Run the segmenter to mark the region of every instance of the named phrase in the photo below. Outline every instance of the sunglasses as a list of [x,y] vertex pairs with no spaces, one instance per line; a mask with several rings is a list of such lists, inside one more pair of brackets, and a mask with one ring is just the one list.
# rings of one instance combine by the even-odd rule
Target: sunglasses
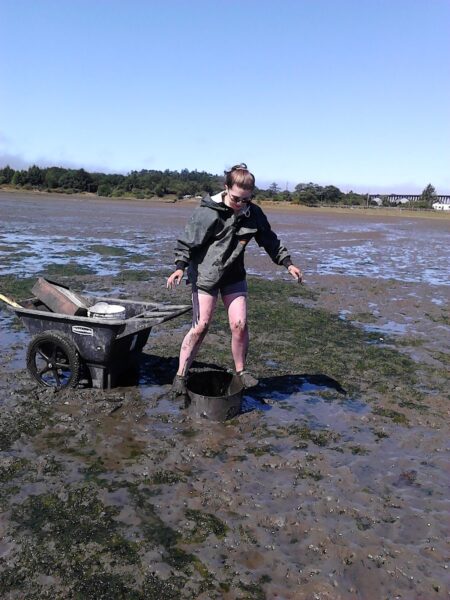
[[239,197],[234,195],[229,192],[228,193],[229,198],[235,203],[238,204],[245,204],[250,203],[253,197],[253,195],[252,195],[245,197]]

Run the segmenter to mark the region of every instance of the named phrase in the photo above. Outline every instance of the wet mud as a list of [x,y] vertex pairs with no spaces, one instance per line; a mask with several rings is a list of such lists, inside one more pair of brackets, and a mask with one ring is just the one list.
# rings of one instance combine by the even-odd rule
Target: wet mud
[[[224,424],[193,417],[169,396],[180,344],[189,327],[187,315],[153,329],[138,368],[111,390],[94,390],[81,387],[57,393],[34,384],[24,367],[29,335],[5,305],[0,305],[0,597],[4,598],[105,598],[359,600],[449,598],[449,406],[448,379],[450,332],[448,309],[450,282],[441,261],[448,263],[450,221],[343,214],[269,210],[270,220],[305,272],[306,286],[297,286],[253,244],[248,249],[251,348],[248,367],[261,380],[257,387],[244,392],[241,413]],[[79,292],[104,293],[112,297],[182,303],[189,300],[188,285],[168,293],[164,279],[171,271],[173,241],[192,209],[193,205],[7,195],[0,195],[0,289],[19,300],[26,298],[37,275],[52,276]],[[195,364],[194,371],[231,368],[230,338],[224,310],[220,308]]]

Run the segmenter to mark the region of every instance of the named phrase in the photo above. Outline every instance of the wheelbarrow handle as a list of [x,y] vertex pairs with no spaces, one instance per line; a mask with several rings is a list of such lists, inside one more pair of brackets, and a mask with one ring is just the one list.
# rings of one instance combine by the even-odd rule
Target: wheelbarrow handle
[[[161,311],[147,311],[139,314],[134,317],[127,319],[127,321],[144,321],[153,320],[159,323],[181,315],[191,310],[192,307],[187,305],[178,307],[172,307],[173,310]],[[177,308],[175,311],[173,308]]]
[[0,299],[9,305],[15,308],[23,308],[22,306],[12,299],[2,294],[0,294]]
[[146,318],[163,317],[178,314],[180,313],[180,310],[172,310],[168,311],[162,311],[146,312],[141,314],[142,318]]

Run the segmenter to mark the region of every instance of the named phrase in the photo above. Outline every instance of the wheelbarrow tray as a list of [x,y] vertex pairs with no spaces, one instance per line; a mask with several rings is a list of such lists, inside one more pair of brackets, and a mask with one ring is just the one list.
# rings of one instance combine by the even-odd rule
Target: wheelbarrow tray
[[93,387],[102,388],[111,388],[119,374],[130,367],[147,343],[152,327],[177,317],[191,310],[191,305],[175,305],[119,299],[107,297],[88,297],[92,304],[102,301],[119,304],[125,307],[125,318],[118,319],[69,315],[50,312],[39,299],[33,297],[22,302],[22,308],[10,307],[23,322],[30,334],[34,335],[49,331],[56,331],[64,335],[74,346],[83,362],[89,369]]

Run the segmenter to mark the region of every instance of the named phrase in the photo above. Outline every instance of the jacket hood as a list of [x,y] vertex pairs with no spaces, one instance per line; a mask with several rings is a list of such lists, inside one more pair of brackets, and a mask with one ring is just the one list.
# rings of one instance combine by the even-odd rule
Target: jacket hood
[[207,207],[218,211],[219,212],[225,212],[227,213],[231,211],[231,209],[225,205],[222,199],[222,195],[223,194],[219,193],[213,196],[207,195],[202,198],[200,205],[202,207]]

